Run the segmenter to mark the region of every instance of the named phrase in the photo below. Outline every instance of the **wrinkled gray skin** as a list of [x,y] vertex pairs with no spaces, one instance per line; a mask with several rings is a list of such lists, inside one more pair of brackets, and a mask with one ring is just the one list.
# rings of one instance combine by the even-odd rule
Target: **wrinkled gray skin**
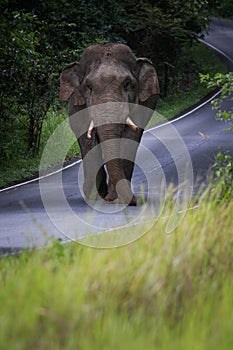
[[[60,78],[60,99],[64,101],[69,100],[69,119],[71,127],[77,137],[80,147],[83,160],[84,174],[84,193],[89,198],[93,198],[93,193],[100,196],[110,203],[125,203],[129,205],[136,205],[136,198],[132,192],[130,183],[133,171],[136,152],[144,129],[153,113],[159,93],[159,85],[156,72],[150,60],[143,58],[136,58],[127,45],[110,43],[93,45],[87,48],[83,53],[80,62],[74,62],[65,67]],[[97,113],[91,107],[91,111],[85,108],[109,102],[125,102],[121,110],[118,103],[116,110],[108,108],[108,104]],[[143,115],[131,107],[128,103],[140,105],[150,108]],[[119,147],[119,138],[134,140],[133,147],[126,147],[125,142]],[[85,157],[91,149],[90,157]],[[75,116],[74,114],[82,110],[84,111]],[[107,179],[106,169],[108,174],[108,184]],[[101,147],[95,147],[98,143]],[[126,117],[130,117],[130,122]],[[131,159],[131,161],[123,158]]]

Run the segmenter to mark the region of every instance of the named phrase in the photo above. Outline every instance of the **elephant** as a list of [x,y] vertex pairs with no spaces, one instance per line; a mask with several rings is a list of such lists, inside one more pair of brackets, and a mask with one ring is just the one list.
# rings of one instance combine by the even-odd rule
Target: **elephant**
[[[133,206],[137,205],[137,200],[131,189],[131,181],[136,153],[144,130],[150,119],[156,106],[160,91],[157,73],[151,61],[147,58],[137,58],[127,45],[119,43],[109,43],[105,44],[95,44],[86,48],[82,54],[79,62],[73,62],[65,66],[60,76],[60,101],[69,101],[69,123],[78,140],[83,161],[84,177],[83,192],[88,199],[103,199],[109,203],[121,203]],[[147,107],[143,113],[137,113],[137,106]],[[127,147],[127,139],[132,146]]]

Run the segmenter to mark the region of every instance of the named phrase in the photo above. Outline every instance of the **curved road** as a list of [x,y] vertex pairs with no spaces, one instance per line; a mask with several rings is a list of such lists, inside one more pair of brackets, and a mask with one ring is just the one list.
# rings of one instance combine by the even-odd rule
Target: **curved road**
[[[136,166],[133,177],[133,185],[134,191],[139,198],[147,197],[150,207],[144,207],[140,204],[137,208],[94,203],[87,204],[83,198],[78,186],[77,178],[80,173],[80,161],[70,167],[41,181],[35,181],[0,192],[0,254],[8,253],[12,250],[16,251],[22,248],[28,248],[42,246],[47,243],[50,237],[60,238],[61,240],[74,239],[77,234],[79,239],[87,236],[92,233],[96,233],[130,224],[137,224],[147,219],[146,210],[153,208],[153,213],[156,217],[160,214],[161,190],[162,183],[162,194],[165,196],[168,183],[173,183],[175,186],[186,180],[185,190],[190,195],[194,195],[199,187],[199,184],[207,181],[210,168],[213,163],[215,154],[219,151],[229,150],[233,156],[233,143],[232,132],[224,131],[225,123],[216,121],[209,101],[186,115],[164,125],[151,129],[144,133],[142,144],[139,149]],[[213,19],[208,32],[205,36],[205,43],[211,47],[224,53],[229,70],[233,70],[233,22],[224,20]],[[57,182],[62,180],[66,201],[60,199]],[[46,201],[47,211],[45,211],[40,192]],[[225,103],[230,106],[231,101]]]

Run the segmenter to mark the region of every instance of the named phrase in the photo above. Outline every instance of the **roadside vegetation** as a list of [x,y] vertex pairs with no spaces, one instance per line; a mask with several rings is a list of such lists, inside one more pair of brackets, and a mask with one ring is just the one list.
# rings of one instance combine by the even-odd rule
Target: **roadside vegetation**
[[[226,100],[233,102],[233,72],[228,72],[230,73],[224,74],[218,73],[214,75],[209,74],[200,74],[200,81],[206,85],[208,89],[218,88],[220,92],[219,96],[212,100],[212,107],[216,112],[216,119],[224,122],[228,122],[228,125],[225,129],[232,133],[233,131],[233,107],[232,103],[226,104]],[[225,151],[224,153],[218,152],[215,156],[215,163],[213,164],[214,182],[220,186],[222,194],[222,201],[225,202],[229,201],[232,197],[233,193],[233,158],[229,151]]]
[[[104,349],[171,349],[228,350],[233,347],[232,322],[233,324],[232,301],[233,280],[232,275],[232,252],[233,246],[232,225],[233,197],[226,204],[218,200],[223,193],[217,189],[208,190],[198,200],[198,208],[187,212],[182,222],[171,234],[165,234],[166,220],[161,217],[150,231],[134,243],[115,249],[96,249],[85,247],[76,243],[63,245],[55,240],[48,248],[25,252],[18,256],[12,256],[0,259],[0,348],[17,350],[35,348],[39,350],[46,349],[65,349],[69,350]],[[172,205],[168,203],[167,214]]]
[[233,131],[233,105],[231,104],[227,106],[224,103],[227,99],[233,102],[233,72],[228,72],[226,75],[219,72],[216,74],[209,74],[211,73],[204,74],[200,74],[200,81],[206,85],[208,89],[218,88],[220,91],[220,95],[212,101],[212,107],[216,112],[216,119],[222,121],[226,122],[230,122],[231,125],[227,128],[229,131]]

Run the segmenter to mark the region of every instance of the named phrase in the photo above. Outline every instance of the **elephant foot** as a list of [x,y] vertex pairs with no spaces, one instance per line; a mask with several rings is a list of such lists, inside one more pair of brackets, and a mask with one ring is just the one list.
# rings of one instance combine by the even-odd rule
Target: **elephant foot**
[[124,200],[121,198],[116,198],[112,200],[110,200],[109,196],[108,198],[108,194],[105,198],[106,201],[110,204],[127,204],[129,206],[137,206],[137,200],[135,196],[133,195],[132,199],[129,201]]
[[132,192],[130,188],[130,182],[125,179],[121,179],[117,184],[115,188],[111,183],[109,184],[108,193],[104,199],[109,203],[112,204],[126,204],[129,206],[136,206],[137,202],[136,198]]
[[118,199],[117,196],[117,194],[115,193],[109,193],[105,196],[104,200],[105,198],[105,201],[109,202],[107,203],[112,203]]

